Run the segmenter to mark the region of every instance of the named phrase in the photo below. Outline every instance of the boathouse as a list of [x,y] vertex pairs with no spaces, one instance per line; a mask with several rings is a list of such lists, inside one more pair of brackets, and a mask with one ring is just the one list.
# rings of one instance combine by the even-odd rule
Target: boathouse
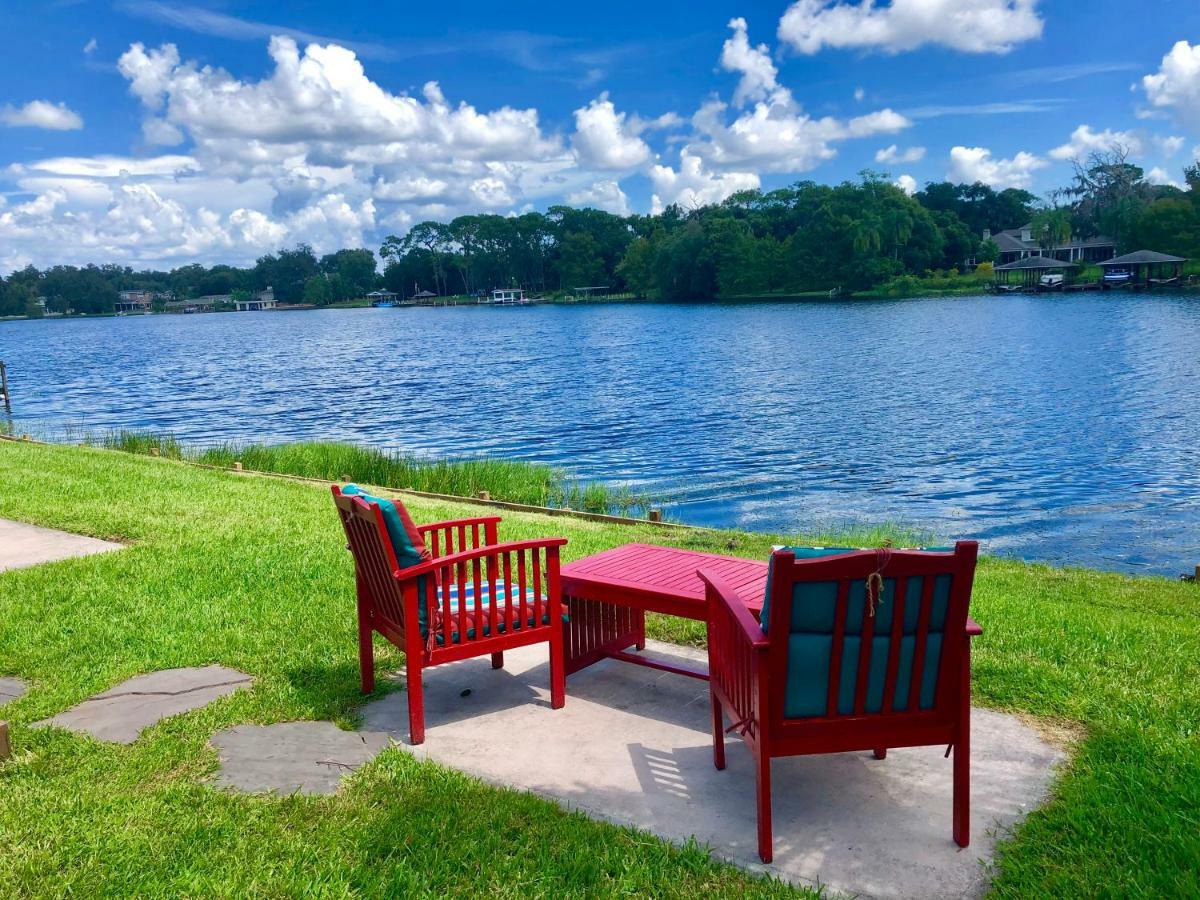
[[1184,258],[1147,250],[1139,250],[1099,263],[1104,272],[1102,284],[1105,289],[1113,287],[1127,286],[1142,289],[1160,286],[1172,286],[1180,283],[1183,263],[1188,261]]
[[1043,276],[1055,274],[1065,276],[1056,284],[1046,286],[1057,288],[1079,267],[1075,263],[1042,256],[1030,256],[994,267],[994,284],[997,290],[1013,291],[1023,289],[1033,289],[1041,285]]
[[365,297],[373,307],[390,306],[394,304],[398,295],[390,290],[383,289],[370,292],[365,295]]
[[257,311],[275,309],[277,305],[272,287],[268,286],[266,289],[245,299],[234,299],[236,311]]

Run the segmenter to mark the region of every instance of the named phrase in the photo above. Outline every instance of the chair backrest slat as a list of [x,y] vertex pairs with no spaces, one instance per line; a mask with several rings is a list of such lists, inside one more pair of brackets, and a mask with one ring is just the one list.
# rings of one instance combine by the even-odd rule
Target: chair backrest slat
[[932,613],[933,596],[935,585],[935,578],[924,578],[920,606],[920,610],[914,646],[913,663],[910,676],[909,693],[906,709],[910,711],[919,708],[923,679],[920,675],[924,672],[929,633],[929,625]]
[[909,579],[900,576],[896,581],[893,603],[891,632],[888,649],[887,670],[885,677],[882,712],[887,715],[893,711],[896,682],[899,674],[900,658],[902,654],[902,643],[906,613],[905,605]]
[[859,716],[864,715],[870,677],[874,632],[874,627],[876,620],[875,610],[876,600],[872,584],[868,581],[864,586],[863,594],[858,662],[854,695],[854,715]]
[[839,702],[845,630],[848,608],[850,582],[843,580],[838,586],[830,660],[829,677],[827,693],[827,716],[832,717],[839,715]]

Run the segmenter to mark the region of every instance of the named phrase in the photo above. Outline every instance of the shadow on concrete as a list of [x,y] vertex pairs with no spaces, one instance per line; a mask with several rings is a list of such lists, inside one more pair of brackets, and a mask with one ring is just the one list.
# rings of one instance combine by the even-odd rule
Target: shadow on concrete
[[[988,882],[983,862],[991,861],[997,831],[1004,831],[1043,800],[1060,754],[1015,717],[978,709],[973,716],[972,847],[962,851],[951,841],[951,764],[940,747],[894,749],[885,760],[875,760],[870,752],[787,758],[773,762],[774,863],[766,868],[757,860],[755,784],[751,753],[738,739],[726,738],[727,770],[713,767],[707,685],[701,681],[607,660],[568,678],[566,708],[551,711],[544,649],[506,652],[507,669],[493,672],[486,658],[437,668],[427,673],[427,740],[416,753],[492,782],[535,792],[604,820],[636,826],[678,843],[693,838],[712,847],[715,854],[755,871],[767,871],[788,881],[870,896],[960,897],[982,894]],[[407,694],[401,691],[363,707],[366,729],[398,733],[407,742]]]

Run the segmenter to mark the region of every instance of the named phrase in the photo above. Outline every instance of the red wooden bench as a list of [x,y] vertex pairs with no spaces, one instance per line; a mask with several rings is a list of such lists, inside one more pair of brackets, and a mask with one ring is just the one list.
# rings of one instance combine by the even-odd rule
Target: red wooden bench
[[969,841],[970,638],[982,631],[967,615],[978,548],[976,542],[959,542],[952,551],[820,551],[785,548],[772,554],[761,626],[719,573],[701,570],[709,603],[708,640],[715,768],[725,768],[724,713],[734,721],[729,729],[741,737],[755,756],[759,854],[765,863],[772,860],[771,799],[771,758],[783,756],[869,750],[882,760],[888,747],[943,745],[953,749],[953,839],[964,848]]
[[[373,633],[380,633],[405,653],[411,742],[420,745],[424,740],[423,669],[440,664],[490,654],[493,668],[502,668],[504,650],[545,641],[549,643],[552,708],[561,708],[565,701],[565,681],[559,551],[567,539],[559,538],[500,543],[497,536],[500,517],[477,517],[415,527],[400,501],[371,497],[348,485],[344,491],[335,484],[332,492],[355,562],[362,692],[374,691]],[[382,508],[390,503],[396,508],[387,512],[409,528],[403,552],[416,552],[412,564],[402,566]]]

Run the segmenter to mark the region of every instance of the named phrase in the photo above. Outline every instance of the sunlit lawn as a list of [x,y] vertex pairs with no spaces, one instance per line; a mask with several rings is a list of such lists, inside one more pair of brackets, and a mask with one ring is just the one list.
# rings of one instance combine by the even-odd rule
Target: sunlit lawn
[[[363,700],[358,691],[351,565],[327,491],[303,483],[238,475],[104,450],[0,442],[0,516],[130,542],[118,553],[0,574],[0,675],[19,675],[34,685],[28,696],[3,710],[12,724],[16,757],[0,766],[0,894],[380,895],[791,894],[791,889],[712,861],[702,847],[675,848],[647,835],[587,820],[538,798],[502,790],[390,749],[349,779],[342,793],[332,798],[273,798],[236,795],[205,786],[217,763],[206,741],[216,730],[240,723],[329,718],[349,726]],[[1200,586],[988,560],[980,565],[972,612],[986,632],[975,644],[976,701],[1082,725],[1083,737],[1050,802],[1003,845],[995,889],[1009,895],[1200,895]],[[253,674],[256,687],[155,726],[131,747],[105,745],[59,731],[26,727],[128,676],[159,669],[216,662]],[[632,540],[680,544],[763,558],[780,536],[619,527],[578,520],[509,513],[501,536],[564,535],[569,559]],[[461,515],[472,507],[413,500],[409,507],[424,522]],[[698,624],[658,620],[651,626],[656,637],[700,642]],[[376,653],[381,670],[398,667],[401,656],[381,643]]]

